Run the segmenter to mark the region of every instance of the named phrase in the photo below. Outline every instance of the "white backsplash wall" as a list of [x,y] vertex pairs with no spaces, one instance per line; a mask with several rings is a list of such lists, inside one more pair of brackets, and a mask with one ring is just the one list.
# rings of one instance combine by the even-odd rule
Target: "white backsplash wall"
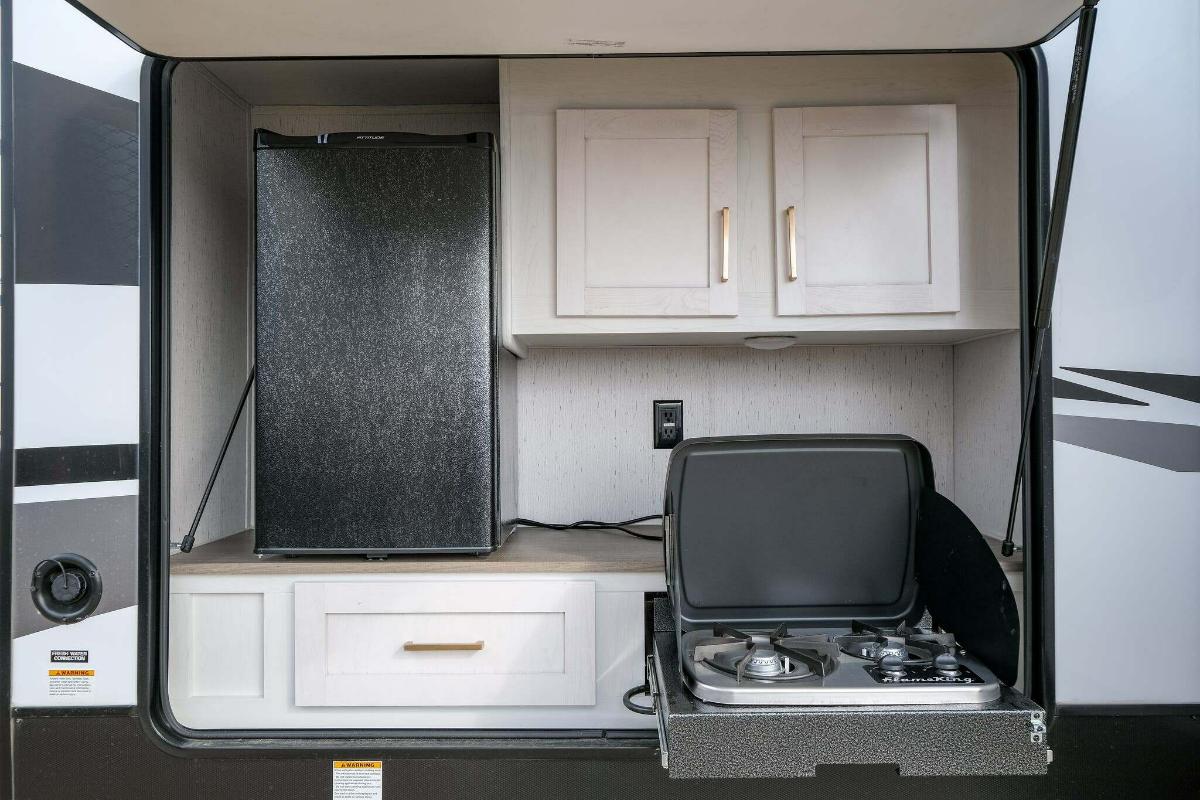
[[[1020,333],[1011,332],[954,346],[954,403],[955,435],[953,456],[955,475],[956,503],[984,534],[1001,538],[1005,533],[1019,439],[1021,408]],[[1021,532],[1017,531],[1017,541],[1022,542]]]
[[616,520],[660,512],[669,450],[652,449],[652,404],[655,399],[683,400],[685,437],[779,433],[898,433],[914,437],[930,448],[939,491],[954,498],[953,348],[949,346],[889,346],[794,347],[777,351],[756,351],[741,347],[662,347],[534,349],[519,363],[518,508],[521,516],[547,522],[566,522],[583,518]]

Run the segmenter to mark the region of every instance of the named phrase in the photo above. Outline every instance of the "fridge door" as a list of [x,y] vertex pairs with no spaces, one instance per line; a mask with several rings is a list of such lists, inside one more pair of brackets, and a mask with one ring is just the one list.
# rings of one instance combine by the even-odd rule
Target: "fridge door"
[[495,547],[495,435],[492,290],[493,208],[493,153],[490,135],[434,137],[405,134],[350,133],[284,138],[260,132],[257,151],[256,386],[255,400],[256,552],[315,553],[485,552]]

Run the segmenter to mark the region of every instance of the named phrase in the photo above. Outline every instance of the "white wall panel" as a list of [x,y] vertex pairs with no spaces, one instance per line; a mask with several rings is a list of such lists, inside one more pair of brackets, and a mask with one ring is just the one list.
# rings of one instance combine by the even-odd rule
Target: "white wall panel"
[[[12,641],[12,706],[17,707],[107,706],[133,706],[136,700],[137,607],[130,607],[94,616],[72,625],[61,625],[16,638]],[[73,682],[78,690],[65,692],[51,688],[50,670],[90,670],[95,674]],[[51,650],[87,650],[87,663],[51,662]]]
[[98,444],[133,443],[139,441],[139,347],[139,291],[137,286],[95,286],[52,284],[16,284],[14,310],[14,445],[15,449]]
[[17,62],[98,89],[135,101],[139,100],[142,56],[63,0],[13,0],[13,59]]
[[737,348],[625,348],[533,349],[519,364],[519,511],[522,516],[555,523],[583,518],[616,520],[660,512],[669,450],[652,450],[652,402],[656,399],[683,399],[686,437],[739,434],[847,432],[908,434],[931,450],[939,491],[954,497],[953,440],[953,354],[950,346],[888,346],[884,347],[800,347],[768,352]]
[[[1020,434],[1021,397],[1020,334],[1013,332],[954,346],[954,483],[956,503],[986,535],[1003,538],[1007,525],[1007,517]],[[1017,531],[1017,542],[1021,541],[1022,531]]]

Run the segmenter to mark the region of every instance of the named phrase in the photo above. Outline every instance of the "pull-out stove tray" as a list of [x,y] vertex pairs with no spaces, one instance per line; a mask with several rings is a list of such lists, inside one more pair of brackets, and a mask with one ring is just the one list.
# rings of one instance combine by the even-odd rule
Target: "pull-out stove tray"
[[1043,710],[1013,689],[1002,687],[1000,698],[984,704],[921,706],[746,706],[716,705],[696,700],[685,688],[681,679],[675,631],[655,631],[650,665],[651,687],[657,711],[662,758],[671,778],[781,778],[814,775],[818,765],[896,763],[902,776],[1032,775],[1046,774],[1049,753],[1046,741]]

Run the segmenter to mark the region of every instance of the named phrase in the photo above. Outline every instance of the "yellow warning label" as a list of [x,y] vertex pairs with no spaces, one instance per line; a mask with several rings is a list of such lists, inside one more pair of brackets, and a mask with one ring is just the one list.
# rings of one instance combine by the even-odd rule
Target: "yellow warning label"
[[382,761],[336,760],[333,763],[332,777],[332,793],[331,800],[383,800],[382,789]]
[[47,688],[49,697],[76,697],[92,694],[95,675],[95,669],[49,669],[48,673]]

